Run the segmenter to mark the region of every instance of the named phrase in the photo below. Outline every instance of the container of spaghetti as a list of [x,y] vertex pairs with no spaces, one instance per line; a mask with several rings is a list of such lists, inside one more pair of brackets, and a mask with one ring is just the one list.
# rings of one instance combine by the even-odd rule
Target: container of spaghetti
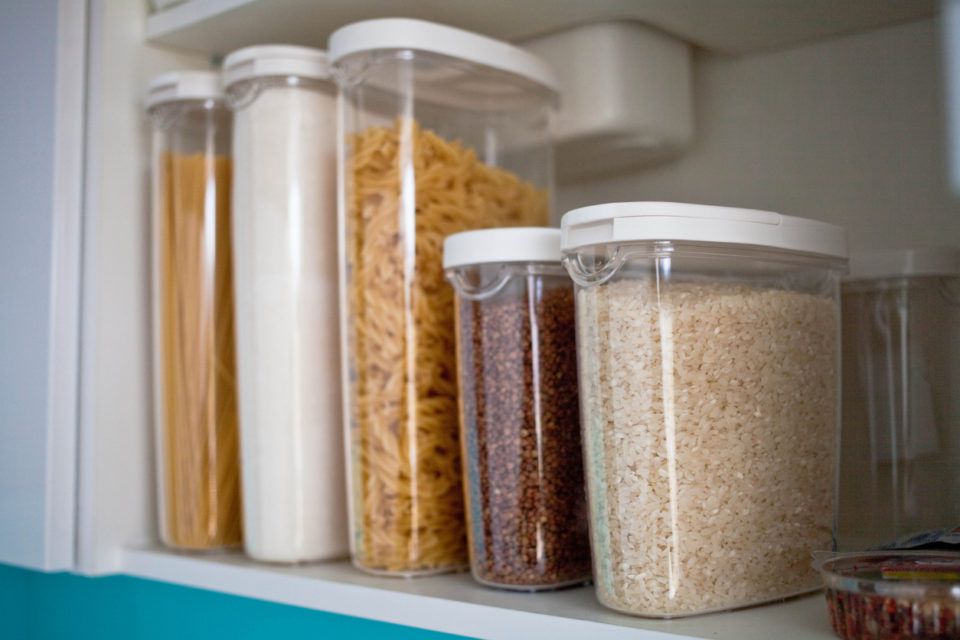
[[208,72],[174,72],[157,77],[148,85],[147,108],[153,127],[152,183],[154,400],[158,470],[160,537],[171,548],[200,550],[239,545],[242,541],[234,346],[234,304],[230,232],[231,148],[230,116],[221,97],[219,74]]
[[960,553],[948,551],[879,551],[875,552],[833,554],[818,554],[814,562],[823,579],[832,628],[839,637],[851,640],[885,640],[902,639],[925,640],[952,640],[960,637]]
[[329,53],[343,100],[340,153],[340,238],[343,377],[352,555],[355,566],[370,572],[409,576],[454,570],[468,564],[459,450],[453,290],[444,280],[441,243],[452,233],[480,228],[545,225],[549,221],[553,181],[550,123],[558,97],[553,72],[538,58],[511,45],[461,30],[417,20],[383,19],[347,25],[330,36]]

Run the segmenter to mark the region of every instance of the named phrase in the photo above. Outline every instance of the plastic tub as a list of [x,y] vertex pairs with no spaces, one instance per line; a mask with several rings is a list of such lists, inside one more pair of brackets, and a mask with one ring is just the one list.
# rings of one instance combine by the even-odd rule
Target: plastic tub
[[839,548],[853,550],[889,545],[904,536],[960,523],[960,404],[960,251],[953,249],[916,249],[872,252],[852,255],[850,274],[843,284],[843,417],[840,484]]
[[960,554],[955,552],[913,551],[909,552],[873,552],[823,555],[814,562],[814,566],[821,574],[826,587],[826,596],[832,628],[837,635],[848,640],[954,640],[960,636]]
[[474,578],[485,585],[528,591],[561,587],[588,581],[591,571],[580,436],[573,285],[560,263],[560,230],[545,227],[470,231],[449,236],[444,243],[444,268],[455,289],[458,375],[461,414],[460,425],[471,568]]
[[588,207],[567,213],[562,219],[564,262],[576,284],[580,394],[594,570],[598,599],[608,607],[637,615],[667,617],[731,609],[816,589],[819,580],[808,564],[812,550],[833,548],[839,405],[839,283],[846,264],[845,233],[833,225],[760,211],[670,203],[623,203]]
[[230,217],[230,116],[224,104],[218,73],[186,71],[164,74],[150,82],[146,105],[154,128],[152,161],[154,393],[161,540],[169,547],[198,550],[238,545],[242,540],[234,350],[234,303],[231,258]]
[[444,281],[441,259],[443,238],[453,233],[477,228],[541,225],[548,223],[553,173],[550,121],[556,99],[554,76],[538,58],[516,47],[468,32],[416,20],[388,19],[357,23],[338,30],[330,37],[330,54],[342,92],[341,229],[343,347],[353,560],[360,569],[397,575],[411,575],[451,570],[467,564],[458,439],[453,291]]
[[272,45],[248,47],[229,54],[224,63],[224,82],[234,117],[234,245],[237,306],[237,352],[239,376],[246,552],[255,559],[277,562],[300,562],[347,555],[346,491],[343,468],[337,280],[336,239],[336,92],[324,51],[303,47]]

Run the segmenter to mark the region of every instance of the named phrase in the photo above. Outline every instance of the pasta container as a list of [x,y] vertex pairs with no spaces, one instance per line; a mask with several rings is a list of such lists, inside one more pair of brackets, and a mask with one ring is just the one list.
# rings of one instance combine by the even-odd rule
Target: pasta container
[[556,588],[589,580],[591,568],[580,437],[573,284],[560,263],[560,230],[547,228],[518,228],[469,231],[450,236],[444,241],[444,266],[455,291],[461,446],[471,568],[474,578],[485,585],[526,591]]
[[822,575],[832,628],[839,637],[849,640],[951,640],[960,637],[960,554],[955,552],[910,551],[906,552],[872,552],[818,555],[813,565]]
[[960,403],[960,251],[953,249],[914,249],[870,252],[852,255],[850,273],[842,288],[843,345],[843,414],[840,487],[839,542],[841,549],[858,550],[887,545],[916,533],[960,523]]
[[270,45],[244,48],[228,55],[224,62],[224,83],[234,118],[234,245],[237,310],[237,348],[246,552],[257,560],[291,563],[345,556],[347,552],[346,495],[343,465],[336,246],[336,90],[324,51],[306,47]]
[[557,99],[553,74],[537,57],[511,45],[450,27],[410,19],[382,19],[347,25],[332,34],[328,48],[342,96],[340,209],[341,305],[352,557],[356,567],[377,573],[412,575],[446,571],[466,566],[467,555],[458,435],[453,293],[442,272],[442,240],[449,234],[479,228],[546,225],[549,217],[553,183],[550,123]]
[[242,540],[234,345],[234,298],[231,261],[230,212],[231,156],[229,113],[224,104],[218,73],[185,71],[163,74],[149,84],[146,105],[153,127],[152,163],[153,331],[154,394],[160,539],[171,548],[199,550],[239,545]]
[[834,548],[840,379],[839,375],[840,279],[846,267],[846,234],[834,225],[761,211],[675,203],[639,202],[592,206],[568,212],[562,219],[564,262],[576,285],[581,414],[595,581],[598,599],[609,608],[643,616],[670,617],[732,609],[817,589],[820,580],[808,564],[811,551]]

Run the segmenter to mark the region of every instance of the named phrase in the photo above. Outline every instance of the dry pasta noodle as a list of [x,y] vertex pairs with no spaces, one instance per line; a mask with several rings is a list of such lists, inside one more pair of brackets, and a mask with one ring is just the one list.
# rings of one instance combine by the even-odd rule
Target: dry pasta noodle
[[[415,121],[400,119],[391,127],[371,127],[351,137],[347,171],[347,240],[349,325],[348,334],[352,370],[350,385],[355,562],[363,568],[393,572],[425,572],[466,565],[467,556],[459,457],[453,293],[442,277],[442,243],[447,234],[484,227],[545,225],[548,217],[548,194],[507,171],[483,164],[472,150],[419,127]],[[415,213],[408,208],[400,179],[411,171],[415,180]]]
[[[162,504],[164,541],[173,547],[199,549],[236,545],[242,541],[234,341],[233,294],[229,228],[230,158],[163,153],[159,157],[158,283],[160,298],[158,302],[161,391]],[[212,180],[216,196],[213,210],[205,203]],[[213,233],[214,255],[210,257],[209,236]]]

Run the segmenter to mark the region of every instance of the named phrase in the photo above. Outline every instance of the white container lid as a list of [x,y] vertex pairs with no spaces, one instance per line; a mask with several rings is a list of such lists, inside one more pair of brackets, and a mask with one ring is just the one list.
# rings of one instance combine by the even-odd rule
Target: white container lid
[[242,48],[229,54],[225,59],[223,65],[223,86],[228,89],[234,83],[254,78],[274,76],[293,76],[323,80],[331,80],[331,75],[327,53],[323,50],[307,47],[291,45],[259,45]]
[[559,264],[561,259],[560,246],[560,230],[555,228],[537,227],[515,227],[477,230],[458,233],[445,237],[443,251],[443,269],[479,264],[520,262],[546,262]]
[[146,108],[150,109],[160,104],[170,102],[185,100],[198,100],[223,99],[223,93],[220,83],[220,73],[212,71],[175,71],[162,74],[152,79],[148,85],[146,99]]
[[850,259],[850,271],[845,281],[879,279],[918,276],[960,276],[960,248],[942,248],[877,250],[853,253]]
[[847,255],[846,233],[842,227],[822,222],[757,210],[705,205],[664,202],[630,202],[596,205],[572,210],[564,215],[561,222],[561,246],[563,253],[589,246],[636,241],[670,241],[759,246],[844,259]]
[[351,54],[377,50],[407,49],[438,54],[460,59],[520,76],[542,86],[555,94],[559,94],[559,82],[553,69],[538,56],[510,44],[465,30],[420,20],[403,18],[385,18],[358,22],[343,27],[333,32],[328,41],[329,58],[332,64]]

